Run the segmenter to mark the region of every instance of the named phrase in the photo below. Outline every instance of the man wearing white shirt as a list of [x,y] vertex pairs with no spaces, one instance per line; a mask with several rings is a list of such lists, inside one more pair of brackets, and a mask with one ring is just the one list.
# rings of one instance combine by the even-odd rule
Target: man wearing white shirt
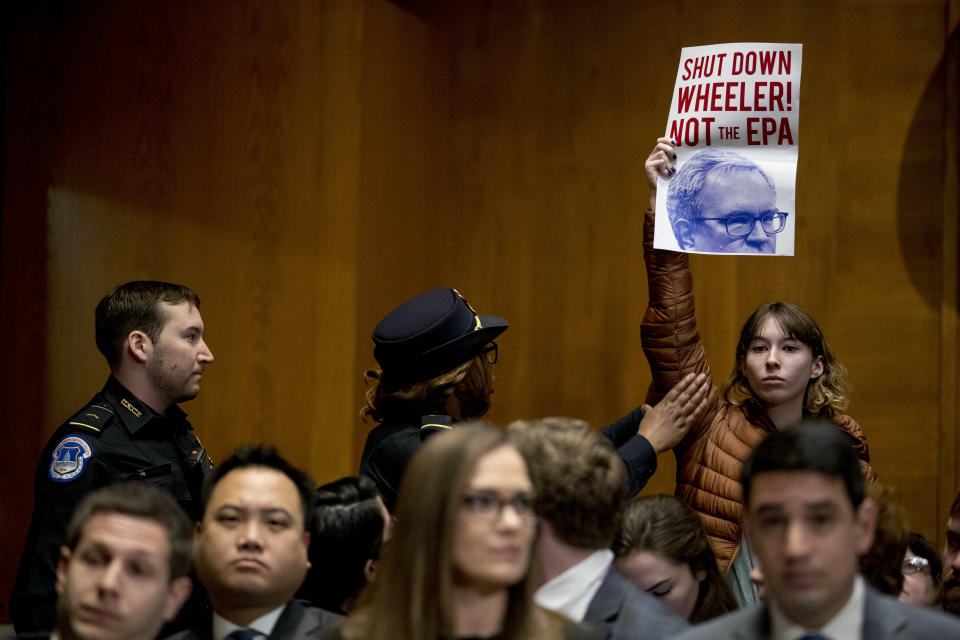
[[535,594],[536,604],[562,614],[577,622],[585,622],[603,630],[606,639],[630,638],[638,640],[668,638],[688,627],[686,621],[668,611],[660,602],[637,589],[612,567],[613,554],[609,549],[615,535],[618,512],[627,495],[627,477],[624,465],[608,440],[581,421],[564,418],[548,418],[543,420],[513,422],[508,428],[509,437],[525,457],[537,494],[536,507],[540,523],[535,574],[545,581]]
[[876,518],[875,504],[865,496],[864,478],[848,437],[829,422],[809,421],[770,435],[744,464],[742,480],[746,507],[745,523],[750,545],[759,560],[763,573],[769,602],[731,613],[696,627],[679,637],[683,640],[737,638],[743,640],[761,639],[786,640],[871,640],[960,638],[960,623],[943,614],[900,603],[897,599],[875,592],[858,574],[859,558],[873,542]]
[[284,639],[319,637],[324,630],[336,623],[340,616],[292,600],[308,570],[309,520],[312,514],[313,484],[307,475],[293,467],[271,447],[242,447],[215,470],[210,482],[204,489],[204,512],[202,521],[197,523],[194,537],[196,571],[209,596],[214,611],[211,619],[192,629],[173,636],[179,640],[250,640],[258,638]]

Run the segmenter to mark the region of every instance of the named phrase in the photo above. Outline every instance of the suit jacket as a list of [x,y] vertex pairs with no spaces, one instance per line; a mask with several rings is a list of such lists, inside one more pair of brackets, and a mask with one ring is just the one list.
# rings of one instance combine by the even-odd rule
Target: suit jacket
[[656,640],[662,638],[670,638],[688,628],[687,621],[671,612],[655,598],[644,593],[623,577],[611,566],[601,585],[588,607],[583,621],[603,631],[605,640],[629,639],[634,640]]
[[[342,616],[306,604],[296,600],[291,600],[286,606],[269,636],[270,640],[294,640],[302,638],[320,638],[324,630],[337,624]],[[212,640],[212,619],[207,618],[205,624],[169,636],[168,640]]]
[[[899,602],[896,598],[881,594],[866,584],[863,627],[863,640],[941,640],[947,638],[960,638],[960,619],[935,610]],[[693,627],[675,640],[762,640],[770,637],[770,617],[768,605],[764,604],[728,613],[713,620]]]

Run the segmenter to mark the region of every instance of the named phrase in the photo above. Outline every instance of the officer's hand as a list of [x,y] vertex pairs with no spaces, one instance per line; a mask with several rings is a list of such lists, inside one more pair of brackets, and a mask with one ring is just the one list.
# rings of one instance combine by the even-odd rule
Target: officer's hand
[[645,414],[638,428],[638,433],[647,439],[657,454],[672,448],[682,440],[689,430],[703,415],[707,405],[707,398],[710,386],[708,376],[702,373],[698,374],[689,373],[669,391],[655,407],[643,406]]

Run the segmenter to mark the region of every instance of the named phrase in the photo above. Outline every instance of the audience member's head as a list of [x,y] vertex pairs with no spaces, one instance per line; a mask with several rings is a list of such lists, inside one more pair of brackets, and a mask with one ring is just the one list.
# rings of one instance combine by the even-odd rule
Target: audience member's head
[[960,493],[958,493],[952,504],[946,532],[946,542],[942,553],[943,569],[943,578],[940,594],[943,610],[955,615],[960,615]]
[[942,565],[940,555],[934,547],[925,537],[918,533],[911,532],[908,539],[908,547],[902,561],[903,586],[899,596],[900,601],[926,607],[934,606],[937,601],[939,584],[941,579]]
[[157,343],[161,332],[168,319],[166,308],[184,303],[198,309],[201,301],[195,292],[182,285],[156,281],[132,281],[119,286],[100,300],[95,311],[95,340],[98,348],[112,368],[119,363],[129,334],[135,331],[142,331],[153,343]]
[[234,454],[217,467],[204,486],[204,514],[195,531],[195,556],[197,575],[207,591],[215,611],[234,624],[241,626],[287,603],[299,588],[307,572],[314,485],[310,477],[290,464],[273,448],[265,446],[239,447]]
[[438,288],[423,293],[398,306],[379,322],[373,333],[374,355],[381,368],[368,370],[363,377],[369,386],[361,416],[374,421],[418,421],[422,415],[447,414],[457,421],[480,418],[489,410],[493,378],[490,366],[496,362],[497,348],[493,340],[508,327],[507,321],[496,316],[478,315],[456,289]]
[[373,580],[382,545],[390,536],[392,525],[391,517],[377,491],[374,482],[365,476],[349,476],[319,487],[314,497],[314,517],[309,554],[311,567],[297,596],[316,606],[330,611],[343,612],[351,609],[356,596],[367,583]]
[[903,559],[908,547],[909,530],[906,524],[905,514],[896,499],[892,490],[876,483],[867,486],[867,493],[876,505],[877,521],[873,543],[870,548],[860,559],[861,574],[869,584],[882,593],[895,596],[900,595],[903,584]]
[[592,550],[610,548],[617,530],[619,511],[626,497],[627,483],[625,466],[608,440],[581,421],[569,418],[552,417],[533,421],[518,420],[508,426],[507,431],[511,442],[516,445],[527,461],[537,494],[537,510],[543,529],[562,543],[573,547]]
[[745,519],[751,549],[760,560],[768,596],[793,623],[809,628],[819,628],[834,617],[852,596],[860,558],[872,545],[876,517],[874,503],[865,496],[865,483],[856,454],[847,438],[833,423],[807,421],[790,428],[773,433],[757,447],[743,467],[742,480],[746,508]]
[[213,355],[204,340],[202,319],[199,310],[199,299],[195,293],[182,285],[153,281],[133,281],[119,286],[98,303],[95,313],[95,337],[97,346],[108,362],[114,376],[156,411],[163,412],[171,405],[194,398],[198,394],[204,367],[213,361]]
[[695,623],[710,619],[736,608],[736,601],[726,581],[719,570],[699,517],[691,508],[675,497],[666,495],[653,495],[639,498],[625,506],[617,535],[612,548],[617,557],[615,561],[617,569],[639,589],[656,597],[675,613]]
[[753,388],[748,363],[751,347],[769,319],[773,319],[784,335],[794,339],[808,348],[815,360],[819,357],[823,372],[807,381],[803,399],[803,411],[806,416],[818,418],[829,418],[847,406],[847,372],[830,347],[816,321],[801,307],[787,302],[775,302],[762,305],[753,312],[742,327],[736,349],[734,369],[724,384],[724,396],[728,402],[739,405],[751,401],[763,404],[759,389]]
[[191,591],[191,580],[187,577],[191,564],[191,524],[188,517],[169,494],[143,483],[136,482],[111,485],[88,494],[78,505],[69,523],[57,570],[57,622],[59,636],[67,640],[81,640],[119,638],[131,640],[155,638],[165,622],[172,620]]
[[[406,471],[399,499],[392,542],[384,547],[376,579],[342,627],[344,638],[370,640],[411,640],[423,638],[451,638],[469,636],[513,638],[526,637],[543,622],[532,603],[527,576],[536,529],[533,487],[523,458],[498,429],[478,425],[467,425],[432,437],[417,451]],[[493,614],[476,607],[492,597],[504,607]]]

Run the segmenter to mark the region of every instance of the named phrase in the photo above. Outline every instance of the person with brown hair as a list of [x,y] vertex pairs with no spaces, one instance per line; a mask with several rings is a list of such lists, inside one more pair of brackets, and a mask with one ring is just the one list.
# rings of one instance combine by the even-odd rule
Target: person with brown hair
[[893,490],[878,483],[867,485],[867,493],[876,506],[876,524],[873,543],[864,555],[860,556],[860,571],[865,581],[878,591],[890,595],[897,596],[901,593],[904,577],[903,570],[903,559],[908,549],[909,531],[906,522],[906,515],[897,501]]
[[[758,601],[758,593],[748,574],[757,564],[742,534],[743,501],[740,473],[743,462],[766,436],[809,417],[830,420],[846,432],[856,447],[866,474],[873,479],[866,439],[859,425],[843,412],[846,406],[846,371],[829,346],[819,326],[805,310],[788,302],[774,302],[757,308],[743,324],[736,350],[734,367],[722,389],[711,383],[706,410],[674,450],[678,461],[676,495],[700,514],[720,567],[741,605]],[[653,374],[646,401],[653,404],[680,378],[693,372],[709,376],[710,369],[697,326],[690,269],[687,254],[653,248],[657,177],[668,179],[675,175],[675,148],[668,138],[660,138],[645,163],[651,198],[644,225],[643,240],[650,299],[641,329],[642,345]],[[729,203],[732,208],[757,216],[746,201]]]
[[620,524],[612,549],[616,557],[614,564],[618,571],[640,589],[658,598],[675,613],[694,623],[705,621],[737,608],[736,600],[720,572],[698,515],[687,505],[675,497],[661,494],[641,497],[627,504],[623,510]]
[[407,470],[396,513],[396,524],[391,543],[384,548],[375,580],[339,629],[339,635],[347,640],[407,640],[471,638],[495,638],[503,640],[593,636],[533,604],[532,587],[528,574],[537,525],[534,490],[523,458],[501,431],[483,425],[466,425],[429,439],[415,454]]
[[[492,367],[498,359],[498,346],[493,340],[509,327],[507,321],[497,316],[477,314],[455,288],[438,288],[419,294],[391,311],[377,325],[373,332],[374,356],[381,367],[368,370],[363,377],[369,386],[361,416],[378,424],[369,433],[362,452],[359,473],[373,479],[389,510],[393,511],[406,463],[425,439],[460,422],[481,418],[490,407],[493,380]],[[671,448],[686,432],[698,413],[706,407],[707,377],[692,375],[681,377],[657,407],[640,406],[601,431],[614,444],[627,469],[631,495],[638,493],[656,469],[656,454]]]
[[507,428],[508,437],[526,458],[537,495],[536,510],[540,520],[538,535],[537,573],[542,580],[535,597],[538,604],[577,621],[600,626],[611,640],[621,638],[634,640],[667,638],[687,627],[686,621],[632,585],[612,566],[614,555],[610,547],[617,529],[618,515],[627,494],[627,485],[623,467],[610,443],[581,420],[554,417],[540,420],[512,422]]
[[165,623],[173,619],[191,591],[190,571],[192,544],[192,523],[172,497],[164,491],[140,482],[126,482],[111,485],[88,494],[77,507],[68,526],[57,569],[57,626],[54,637],[66,640],[151,640],[157,637]]
[[58,553],[72,509],[86,494],[115,482],[136,479],[161,488],[173,495],[191,518],[199,517],[201,484],[213,465],[178,404],[197,396],[204,370],[215,359],[206,343],[197,294],[183,285],[154,281],[133,281],[121,285],[102,298],[95,310],[95,340],[111,371],[103,389],[53,433],[41,453],[34,477],[34,509],[10,602],[10,615],[18,632],[52,629],[55,618],[55,571]]

